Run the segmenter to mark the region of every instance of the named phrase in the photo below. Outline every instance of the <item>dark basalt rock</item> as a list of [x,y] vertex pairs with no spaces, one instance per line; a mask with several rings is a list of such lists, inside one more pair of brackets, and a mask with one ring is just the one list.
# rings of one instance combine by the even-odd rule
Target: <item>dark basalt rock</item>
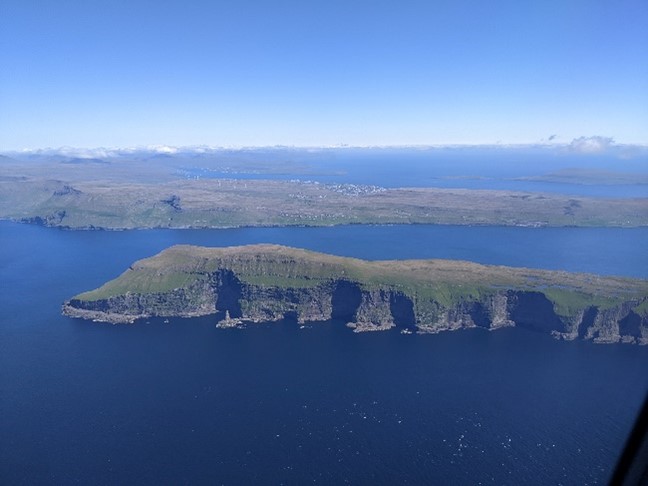
[[243,289],[244,287],[242,283],[231,270],[220,270],[213,275],[213,289],[215,297],[215,308],[221,311],[227,311],[232,318],[239,318],[243,316],[240,302],[243,297]]
[[[230,325],[246,321],[253,322],[271,321],[286,318],[296,319],[299,323],[333,320],[348,322],[356,331],[382,330],[394,327],[408,331],[433,332],[475,327],[489,329],[513,325],[567,339],[592,339],[598,342],[635,342],[646,343],[648,339],[648,320],[626,306],[599,311],[595,306],[585,309],[577,322],[570,322],[556,313],[551,302],[541,292],[507,291],[491,297],[490,301],[465,301],[449,308],[439,307],[439,315],[435,322],[425,321],[417,313],[417,304],[408,296],[396,290],[368,291],[350,280],[338,280],[325,285],[301,289],[268,288],[244,284],[231,270],[220,270],[212,275],[209,285],[199,291],[204,297],[196,299],[196,289],[179,289],[161,294],[129,294],[93,301],[72,299],[65,304],[64,313],[70,316],[112,322],[132,322],[139,318],[151,316],[191,316],[227,312]],[[505,307],[498,309],[495,304],[498,299],[505,301]]]
[[35,224],[42,226],[52,227],[53,226],[61,226],[64,219],[67,216],[67,212],[64,210],[60,210],[52,213],[44,217],[37,216],[30,218],[22,218],[20,221],[24,223]]
[[79,195],[83,192],[69,185],[62,185],[64,186],[60,189],[53,192],[53,196]]
[[[648,297],[643,296],[612,300],[567,300],[568,306],[559,307],[542,290],[480,287],[480,291],[451,294],[434,291],[435,287],[421,287],[362,281],[348,276],[336,277],[324,272],[325,264],[311,257],[305,260],[277,252],[273,257],[239,256],[229,257],[210,267],[204,264],[208,259],[182,260],[170,260],[168,275],[184,275],[178,282],[188,282],[180,287],[158,292],[127,292],[130,276],[147,270],[153,280],[164,274],[167,267],[135,264],[124,275],[116,295],[91,299],[73,298],[64,304],[63,313],[69,316],[114,323],[131,322],[149,316],[171,317],[175,316],[188,317],[224,313],[226,317],[220,323],[220,327],[233,327],[245,322],[266,322],[287,318],[294,319],[299,323],[335,320],[342,321],[357,332],[396,329],[406,332],[431,333],[469,328],[497,329],[503,327],[518,326],[566,340],[585,339],[603,343],[619,342],[648,344],[648,314],[644,311]],[[331,269],[337,263],[328,261]]]
[[362,292],[360,288],[356,283],[345,280],[341,280],[335,283],[331,298],[331,319],[344,320],[349,322],[353,321],[362,303]]
[[619,321],[619,335],[624,337],[642,338],[642,319],[636,312],[630,311],[626,316]]
[[517,326],[548,333],[554,332],[566,332],[565,324],[558,316],[554,310],[553,304],[549,301],[545,295],[539,292],[509,292],[508,307],[510,318]]
[[180,196],[179,198],[176,194],[172,195],[168,198],[162,200],[161,202],[169,206],[175,210],[177,211],[181,211],[182,209],[180,203]]
[[416,317],[414,311],[414,305],[411,299],[401,292],[390,292],[390,310],[394,323],[397,328],[415,331],[416,329]]

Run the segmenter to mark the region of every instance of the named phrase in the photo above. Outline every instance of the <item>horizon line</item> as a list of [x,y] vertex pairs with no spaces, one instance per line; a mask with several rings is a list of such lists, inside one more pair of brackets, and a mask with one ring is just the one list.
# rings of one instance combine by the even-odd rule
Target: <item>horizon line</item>
[[[198,153],[205,153],[223,151],[228,151],[274,149],[315,150],[352,149],[427,149],[460,148],[572,148],[575,143],[604,140],[603,146],[598,148],[648,148],[648,143],[617,143],[606,137],[581,137],[568,142],[558,142],[502,143],[448,143],[426,144],[350,144],[316,145],[291,145],[285,144],[263,145],[213,145],[203,144],[181,145],[151,144],[119,147],[115,146],[69,146],[10,149],[0,149],[0,154],[46,154],[74,155],[78,153],[105,152],[104,156],[143,152],[151,152],[170,155],[189,152]],[[593,152],[602,150],[591,150]]]

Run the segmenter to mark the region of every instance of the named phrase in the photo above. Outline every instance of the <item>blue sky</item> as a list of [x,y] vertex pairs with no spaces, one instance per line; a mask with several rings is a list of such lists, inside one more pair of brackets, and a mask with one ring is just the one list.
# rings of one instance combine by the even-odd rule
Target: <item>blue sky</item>
[[536,143],[549,140],[566,143],[581,136],[611,136],[616,142],[648,144],[648,4],[645,0],[531,1],[269,1],[53,1],[1,0],[0,5],[0,150],[64,146],[117,147],[154,145],[358,145]]

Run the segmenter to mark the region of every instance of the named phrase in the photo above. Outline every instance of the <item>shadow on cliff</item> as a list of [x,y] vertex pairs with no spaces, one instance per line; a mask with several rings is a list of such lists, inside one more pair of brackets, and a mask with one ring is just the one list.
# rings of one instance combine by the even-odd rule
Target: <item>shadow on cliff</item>
[[400,329],[407,329],[413,331],[417,329],[413,303],[411,299],[405,295],[399,292],[393,292],[390,296],[390,311],[396,327]]
[[512,304],[509,309],[511,319],[515,322],[517,326],[537,331],[546,332],[556,331],[565,332],[565,326],[561,319],[556,315],[552,302],[542,293],[525,291],[526,292],[514,292],[514,298],[509,300]]
[[638,314],[631,310],[628,315],[619,321],[619,335],[624,336],[630,336],[636,338],[642,337],[641,330],[641,318]]
[[345,280],[340,280],[335,283],[332,295],[331,306],[332,304],[331,317],[334,320],[338,320],[346,322],[351,322],[355,321],[357,312],[362,302],[362,292],[359,286],[355,283]]
[[490,329],[492,326],[492,319],[489,313],[487,308],[480,302],[471,302],[468,311],[469,315],[476,326],[481,328]]
[[582,319],[578,327],[578,337],[582,339],[586,338],[588,334],[588,330],[594,326],[596,317],[599,311],[594,307],[589,307],[584,311]]
[[215,305],[216,309],[223,312],[228,311],[231,318],[235,318],[242,317],[242,309],[240,303],[243,296],[243,285],[236,275],[230,270],[221,270],[215,274],[214,290],[216,295],[216,301]]

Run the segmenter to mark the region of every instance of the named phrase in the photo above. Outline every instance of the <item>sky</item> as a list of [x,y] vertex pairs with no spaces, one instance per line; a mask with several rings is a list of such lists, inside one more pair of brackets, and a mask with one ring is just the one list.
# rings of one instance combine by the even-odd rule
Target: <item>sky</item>
[[567,143],[580,137],[602,136],[623,144],[648,144],[648,4],[645,0],[437,1],[374,1],[335,0],[263,1],[25,0],[0,0],[0,151],[54,147],[123,147],[157,145],[263,146],[396,145]]

